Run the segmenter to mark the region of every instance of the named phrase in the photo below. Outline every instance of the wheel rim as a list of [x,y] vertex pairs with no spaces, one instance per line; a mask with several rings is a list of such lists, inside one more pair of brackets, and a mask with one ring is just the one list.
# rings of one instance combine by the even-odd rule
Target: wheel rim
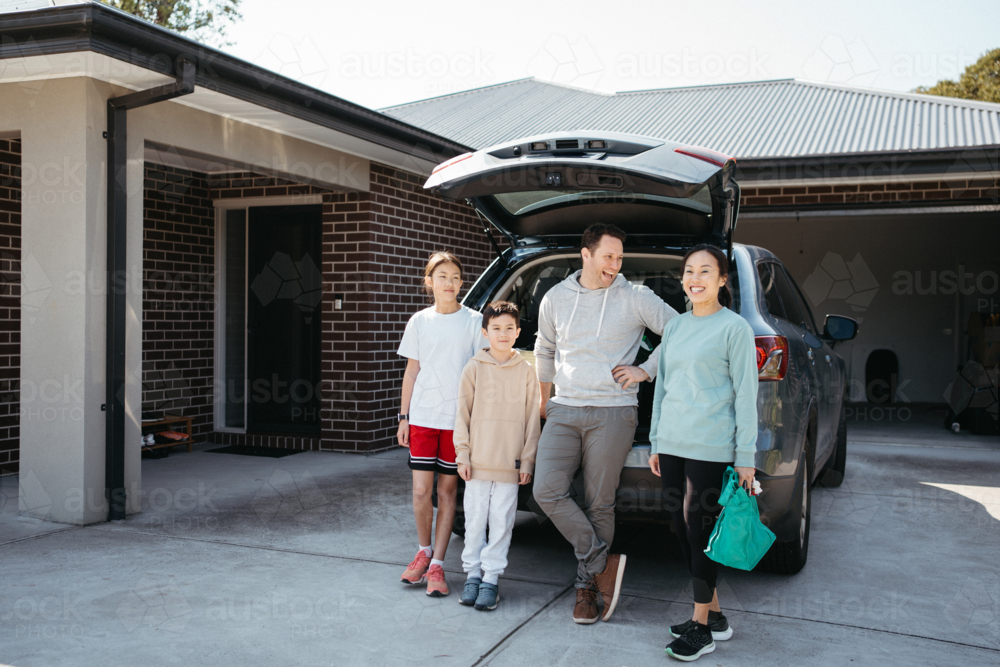
[[803,475],[802,504],[800,518],[800,547],[804,549],[808,514],[808,473]]

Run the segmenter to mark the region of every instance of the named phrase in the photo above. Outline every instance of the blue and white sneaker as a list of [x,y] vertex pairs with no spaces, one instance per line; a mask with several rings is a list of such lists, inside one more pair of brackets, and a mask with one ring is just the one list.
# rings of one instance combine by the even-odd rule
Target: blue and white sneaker
[[467,606],[475,606],[480,589],[481,579],[477,577],[473,577],[467,579],[459,600],[460,604]]
[[475,609],[483,611],[491,611],[495,609],[499,600],[498,585],[487,583],[482,583],[479,587],[478,595],[475,604]]

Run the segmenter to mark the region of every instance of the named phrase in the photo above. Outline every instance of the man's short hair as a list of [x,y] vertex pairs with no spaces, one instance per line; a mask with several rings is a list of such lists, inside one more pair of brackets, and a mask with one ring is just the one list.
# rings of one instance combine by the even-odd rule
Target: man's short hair
[[581,247],[586,247],[592,255],[600,244],[603,235],[607,235],[619,240],[624,244],[626,237],[625,232],[619,228],[613,225],[601,223],[597,223],[588,227],[584,232],[582,238]]
[[519,310],[515,304],[505,301],[494,301],[488,305],[484,311],[482,328],[487,330],[491,320],[502,315],[509,315],[513,317],[518,328],[520,327]]

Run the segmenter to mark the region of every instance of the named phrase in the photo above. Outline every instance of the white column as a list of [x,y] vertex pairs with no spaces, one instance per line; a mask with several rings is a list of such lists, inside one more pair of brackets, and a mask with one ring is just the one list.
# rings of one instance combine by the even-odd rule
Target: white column
[[[45,81],[30,97],[14,86],[10,94],[1,94],[4,125],[17,123],[22,139],[22,300],[21,325],[20,512],[29,516],[73,524],[88,524],[106,520],[108,504],[104,496],[105,446],[105,373],[106,143],[102,135],[106,126],[105,101],[113,93],[105,84],[79,77]],[[138,415],[141,387],[141,280],[130,286],[127,332],[128,381],[126,391],[126,487],[129,493],[129,512],[138,510],[140,449],[127,444],[139,439]],[[142,239],[141,150],[137,168],[129,164],[130,191],[138,181],[138,194],[130,195],[128,258],[131,276],[141,276]],[[136,155],[129,140],[130,156]]]

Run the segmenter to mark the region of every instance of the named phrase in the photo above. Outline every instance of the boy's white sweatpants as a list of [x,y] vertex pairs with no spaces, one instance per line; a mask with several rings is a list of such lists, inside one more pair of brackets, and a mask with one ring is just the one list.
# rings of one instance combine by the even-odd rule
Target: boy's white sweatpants
[[[518,484],[474,479],[467,481],[464,495],[465,533],[465,545],[462,556],[464,571],[470,575],[482,571],[484,581],[495,584],[507,565],[507,556],[517,509]],[[489,526],[489,544],[486,543],[487,522]]]

